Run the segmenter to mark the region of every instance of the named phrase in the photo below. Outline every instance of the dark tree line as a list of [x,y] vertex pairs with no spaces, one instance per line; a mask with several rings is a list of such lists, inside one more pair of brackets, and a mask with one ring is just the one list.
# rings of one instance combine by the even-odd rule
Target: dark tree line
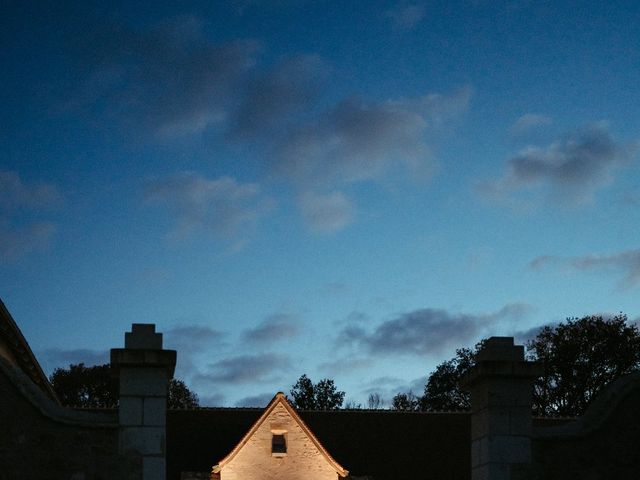
[[[586,316],[582,318],[570,318],[556,326],[545,326],[526,346],[528,360],[541,362],[545,373],[535,381],[533,395],[533,412],[537,415],[547,416],[551,415],[574,416],[583,414],[592,398],[607,384],[624,375],[640,368],[640,333],[637,326],[628,324],[626,315],[622,314],[606,319],[601,316]],[[456,350],[455,357],[439,364],[429,376],[422,397],[417,397],[410,392],[397,394],[393,400],[393,408],[400,410],[438,411],[443,410],[468,410],[470,406],[469,394],[460,388],[459,381],[475,363],[476,356],[484,342],[480,342],[474,349],[463,348]]]
[[[99,365],[88,367],[82,363],[70,365],[68,369],[57,368],[50,377],[50,381],[56,394],[63,405],[76,408],[114,408],[118,406],[119,388],[119,383],[112,373],[110,364]],[[168,407],[172,409],[187,408],[193,408],[199,405],[198,396],[188,388],[182,380],[174,379],[169,381],[168,396]]]

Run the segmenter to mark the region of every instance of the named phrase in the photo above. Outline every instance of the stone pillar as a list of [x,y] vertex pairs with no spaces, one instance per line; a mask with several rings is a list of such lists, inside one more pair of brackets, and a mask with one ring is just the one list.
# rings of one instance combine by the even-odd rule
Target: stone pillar
[[132,324],[132,332],[125,332],[125,349],[111,349],[111,365],[119,379],[120,390],[119,405],[119,447],[120,453],[130,457],[140,457],[142,472],[139,480],[164,480],[166,476],[166,419],[168,384],[173,375],[176,361],[176,350],[162,350],[162,333],[155,333],[155,324]]
[[513,337],[490,337],[478,354],[476,365],[463,380],[462,386],[471,392],[471,454],[472,480],[512,480],[514,471],[524,469],[531,461],[532,400],[533,382],[543,371],[538,364],[524,360],[524,346],[515,346]]

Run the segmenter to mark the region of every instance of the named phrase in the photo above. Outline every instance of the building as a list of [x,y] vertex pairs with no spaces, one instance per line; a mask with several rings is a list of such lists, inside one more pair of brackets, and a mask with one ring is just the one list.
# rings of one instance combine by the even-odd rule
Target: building
[[173,373],[177,352],[162,349],[162,338],[153,325],[136,324],[125,335],[125,348],[112,349],[111,360],[120,377],[120,408],[113,411],[81,411],[62,407],[18,327],[4,305],[0,305],[0,479],[130,480],[199,479],[219,476],[223,480],[260,478],[405,480],[422,479],[445,480],[640,479],[640,373],[631,374],[613,383],[595,399],[584,416],[576,419],[540,419],[531,417],[531,383],[538,373],[537,365],[524,361],[523,349],[506,336],[489,339],[465,385],[472,393],[472,412],[435,413],[352,410],[317,412],[292,410],[282,394],[277,394],[266,409],[210,408],[166,411],[166,386]]

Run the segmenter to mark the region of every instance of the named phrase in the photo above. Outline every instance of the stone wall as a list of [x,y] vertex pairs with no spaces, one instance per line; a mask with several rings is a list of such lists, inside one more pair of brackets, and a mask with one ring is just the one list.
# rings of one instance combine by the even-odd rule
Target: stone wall
[[[224,466],[221,472],[221,480],[240,480],[258,478],[265,480],[275,479],[282,480],[335,480],[339,477],[332,466],[299,425],[290,415],[282,404],[278,404],[270,414],[231,461]],[[286,454],[277,456],[272,454],[272,437],[274,432],[278,433],[283,432],[286,438],[287,450]]]
[[0,480],[30,479],[49,480],[128,480],[140,470],[135,461],[118,455],[118,437],[117,420],[114,414],[82,412],[61,407],[45,396],[24,373],[0,358]]
[[640,476],[640,372],[622,378],[612,384],[596,398],[584,416],[577,421],[563,426],[549,428],[541,427],[535,430],[533,441],[533,459],[532,472],[528,477],[537,480],[637,480]]

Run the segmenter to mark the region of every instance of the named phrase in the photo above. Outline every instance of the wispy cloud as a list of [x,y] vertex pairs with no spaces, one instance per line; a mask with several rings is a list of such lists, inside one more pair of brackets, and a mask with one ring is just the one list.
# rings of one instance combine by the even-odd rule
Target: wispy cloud
[[109,363],[109,350],[75,349],[62,349],[57,348],[53,349],[45,349],[39,357],[45,371],[52,373],[55,368],[67,368],[71,364],[76,364],[83,363],[87,366],[101,365]]
[[256,72],[253,78],[249,80],[246,93],[242,99],[241,104],[231,117],[229,121],[229,127],[232,137],[239,138],[273,135],[277,129],[283,128],[293,119],[295,115],[306,111],[314,104],[318,97],[329,71],[328,65],[317,55],[300,55],[290,58],[286,58],[263,72]]
[[340,334],[343,341],[363,348],[370,353],[383,354],[403,354],[432,355],[441,353],[457,346],[467,344],[474,341],[488,329],[502,321],[520,319],[531,311],[531,307],[521,302],[507,305],[496,312],[485,314],[456,314],[440,309],[424,309],[408,312],[382,323],[370,331],[359,325],[351,325],[344,328]]
[[291,361],[289,357],[282,355],[270,353],[262,353],[264,354],[246,355],[242,355],[226,358],[213,363],[207,367],[206,372],[195,376],[194,379],[197,383],[214,385],[219,384],[228,384],[235,385],[266,381],[270,381],[279,378],[283,372],[288,372],[291,368]]
[[194,172],[182,172],[169,177],[148,182],[145,197],[148,203],[164,206],[175,218],[175,225],[170,236],[180,239],[187,237],[196,231],[208,230],[222,237],[234,237],[244,233],[256,223],[258,219],[272,208],[274,202],[261,194],[260,187],[254,183],[240,183],[230,177],[222,177],[210,179]]
[[279,313],[268,316],[260,324],[253,328],[247,330],[242,334],[245,341],[256,343],[271,343],[277,341],[294,337],[299,334],[299,320],[298,316],[284,313]]
[[74,42],[79,68],[85,70],[86,82],[81,89],[81,93],[74,96],[70,106],[89,106],[95,109],[103,109],[105,115],[118,119],[138,134],[149,134],[158,137],[174,137],[200,132],[225,118],[230,99],[246,71],[253,67],[259,46],[255,41],[240,41],[217,44],[209,40],[204,33],[202,20],[192,16],[184,16],[145,30],[134,29],[119,25],[92,25],[83,39],[74,38]]
[[553,119],[547,115],[536,113],[527,113],[518,118],[510,129],[510,133],[517,136],[526,134],[533,130],[541,127],[550,125],[553,123]]
[[508,161],[506,174],[500,180],[484,185],[482,190],[485,194],[497,197],[511,196],[525,190],[542,190],[552,194],[554,199],[565,204],[582,204],[590,202],[597,191],[613,181],[615,172],[631,162],[637,151],[635,147],[623,145],[613,138],[605,124],[596,122],[570,134],[546,147],[527,147]]
[[431,94],[424,97],[376,102],[367,102],[356,97],[345,99],[320,115],[317,121],[304,124],[290,132],[278,142],[275,149],[276,171],[311,190],[312,187],[341,184],[377,179],[393,166],[402,166],[416,172],[426,175],[433,170],[434,164],[426,138],[428,132],[437,129],[467,110],[472,91],[466,87],[450,95]]
[[618,287],[623,290],[635,287],[640,284],[640,249],[631,249],[609,254],[594,255],[596,254],[573,257],[563,257],[548,255],[538,257],[532,260],[529,265],[532,268],[537,269],[546,266],[551,266],[556,265],[568,267],[581,271],[594,271],[611,272],[622,275],[622,279],[618,282]]
[[336,191],[325,194],[320,194],[309,191],[301,195],[298,201],[298,205],[302,215],[307,224],[313,231],[321,233],[331,233],[342,229],[349,225],[353,220],[355,215],[355,207],[351,201],[341,192]]
[[274,395],[274,393],[265,393],[257,395],[249,396],[240,399],[236,404],[237,407],[251,407],[264,408],[270,402]]
[[424,5],[413,4],[411,5],[399,6],[386,12],[385,16],[390,19],[394,28],[404,30],[411,30],[421,22],[425,18],[426,9]]
[[188,379],[199,372],[202,359],[208,351],[218,351],[224,343],[226,337],[225,333],[207,326],[199,325],[184,325],[171,328],[163,333],[165,348],[178,350],[177,371],[178,376]]
[[55,185],[43,183],[25,183],[15,171],[0,170],[0,260],[14,261],[29,253],[47,248],[58,227],[54,222],[40,218],[43,214],[49,214],[54,209],[62,204],[62,196]]

